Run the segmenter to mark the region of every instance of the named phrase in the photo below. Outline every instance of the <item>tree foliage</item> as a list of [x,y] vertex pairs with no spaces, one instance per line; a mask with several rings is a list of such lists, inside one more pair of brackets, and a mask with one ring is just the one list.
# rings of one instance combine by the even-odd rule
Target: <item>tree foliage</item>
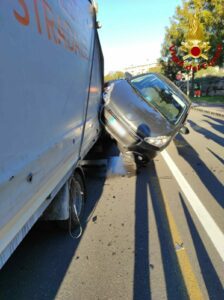
[[[167,76],[174,80],[178,71],[183,70],[183,66],[172,60],[172,55],[170,49],[171,45],[175,45],[176,56],[181,58],[187,54],[183,52],[182,42],[186,41],[189,37],[189,32],[192,22],[193,15],[199,20],[201,33],[203,33],[203,41],[209,43],[211,47],[208,52],[208,61],[212,59],[217,52],[217,46],[221,44],[223,47],[224,37],[224,0],[182,0],[182,6],[177,6],[175,14],[170,20],[170,26],[166,28],[165,38],[162,47],[160,63],[166,76]],[[223,64],[224,60],[223,49],[221,54],[214,63],[220,66]],[[200,64],[200,60],[195,62]]]
[[115,80],[119,79],[124,78],[124,72],[120,71],[115,71],[117,72],[111,72],[105,76],[104,80],[106,81],[104,82],[112,81],[110,80]]
[[162,73],[162,69],[161,65],[157,65],[159,66],[151,67],[148,69],[148,72],[157,73]]

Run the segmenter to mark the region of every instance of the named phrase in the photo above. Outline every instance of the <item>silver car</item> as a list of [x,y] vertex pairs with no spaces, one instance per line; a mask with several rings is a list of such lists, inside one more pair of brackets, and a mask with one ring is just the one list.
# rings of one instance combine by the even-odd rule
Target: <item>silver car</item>
[[104,97],[105,104],[102,117],[106,130],[118,143],[118,145],[122,152],[135,159],[136,163],[141,165],[146,164],[149,160],[153,158],[163,149],[168,146],[174,136],[179,132],[186,134],[190,131],[184,126],[190,107],[191,103],[187,96],[169,80],[160,74],[151,73],[126,79],[110,82],[105,86]]

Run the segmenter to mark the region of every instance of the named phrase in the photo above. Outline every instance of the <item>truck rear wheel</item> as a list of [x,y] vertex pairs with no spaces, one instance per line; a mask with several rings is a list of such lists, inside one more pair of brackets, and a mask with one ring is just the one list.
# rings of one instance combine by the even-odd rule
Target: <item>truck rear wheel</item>
[[81,175],[77,172],[69,179],[69,217],[67,220],[61,221],[57,221],[58,226],[63,229],[66,230],[73,230],[77,228],[80,224],[80,220],[82,219],[84,211],[84,208],[86,200],[86,191],[85,187],[84,180]]
[[80,221],[83,216],[85,203],[86,199],[86,192],[84,183],[83,179],[80,175],[79,173],[75,173],[73,177],[70,179],[69,188],[70,199],[69,200],[69,210],[70,210],[69,214],[69,218],[68,222],[70,222],[69,226],[71,226],[71,229],[75,229],[79,224],[80,226]]

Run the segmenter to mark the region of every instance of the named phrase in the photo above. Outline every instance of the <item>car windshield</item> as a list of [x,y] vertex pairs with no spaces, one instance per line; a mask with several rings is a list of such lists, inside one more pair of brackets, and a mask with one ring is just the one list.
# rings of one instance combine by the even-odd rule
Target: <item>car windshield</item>
[[149,73],[148,75],[140,76],[129,81],[129,82],[141,95],[146,102],[153,106],[167,119],[172,123],[176,124],[182,115],[186,107],[186,105],[180,97],[165,83],[154,75]]

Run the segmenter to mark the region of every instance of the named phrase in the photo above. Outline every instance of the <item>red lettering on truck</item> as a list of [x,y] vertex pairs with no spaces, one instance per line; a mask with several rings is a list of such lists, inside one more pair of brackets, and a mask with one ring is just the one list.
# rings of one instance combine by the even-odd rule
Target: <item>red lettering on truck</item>
[[44,12],[46,26],[48,37],[49,40],[53,40],[57,44],[59,43],[55,36],[54,28],[55,26],[53,17],[51,20],[49,17],[49,12],[53,16],[52,10],[48,3],[44,0],[42,0]]
[[18,1],[22,8],[24,12],[24,16],[22,16],[15,10],[14,9],[14,14],[19,23],[20,23],[25,26],[29,25],[30,21],[29,13],[28,8],[25,2],[25,0],[18,0]]
[[65,22],[65,25],[67,30],[66,30],[68,34],[68,49],[73,52],[78,53],[76,52],[81,52],[81,51],[75,37],[75,34],[74,34],[70,25],[68,22]]
[[[43,10],[42,12],[44,17],[47,35],[49,40],[53,41],[56,45],[63,43],[65,48],[70,51],[75,53],[85,59],[89,60],[87,48],[83,42],[81,45],[77,42],[77,36],[69,22],[63,18],[61,19],[59,15],[56,15],[52,8],[46,0],[33,0],[33,5],[35,14],[37,29],[39,34],[42,34],[42,27],[40,15],[39,6],[41,6]],[[22,15],[14,9],[14,15],[20,24],[28,26],[30,23],[30,17],[28,7],[25,0],[18,0],[19,3],[23,10],[24,14]],[[73,6],[75,4],[72,2]]]
[[67,40],[65,33],[65,30],[63,24],[62,26],[62,22],[59,16],[58,18],[58,22],[57,26],[58,26],[57,30],[59,38],[59,42],[60,44],[63,40],[64,41],[64,45],[67,50],[69,48]]
[[34,8],[35,12],[36,20],[38,31],[41,35],[42,33],[42,31],[40,19],[38,8],[38,0],[34,0]]

